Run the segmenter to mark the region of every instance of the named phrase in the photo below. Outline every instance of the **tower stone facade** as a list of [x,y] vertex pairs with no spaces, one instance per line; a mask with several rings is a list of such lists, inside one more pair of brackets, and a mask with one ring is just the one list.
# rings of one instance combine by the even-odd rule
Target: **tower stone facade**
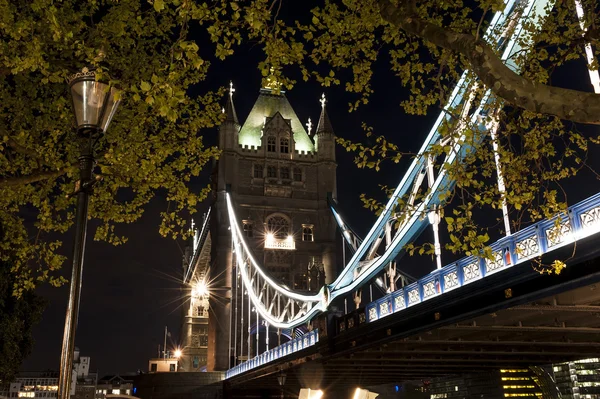
[[[211,209],[210,230],[210,265],[208,273],[210,284],[208,323],[207,370],[226,370],[237,361],[243,360],[252,340],[248,335],[262,328],[246,321],[237,326],[237,331],[249,331],[244,339],[233,337],[230,319],[235,308],[243,302],[247,313],[247,299],[243,301],[238,279],[233,274],[234,262],[226,199],[226,193],[230,194],[236,213],[237,221],[254,256],[274,278],[295,291],[316,292],[326,283],[333,281],[336,276],[336,224],[327,202],[328,194],[336,196],[335,136],[326,111],[325,98],[321,102],[321,114],[315,132],[310,121],[305,125],[299,120],[284,93],[263,88],[244,124],[239,124],[233,101],[233,89],[229,93],[224,111],[226,119],[219,129],[219,147],[223,151],[216,164],[213,179],[214,202]],[[238,359],[231,359],[236,352]],[[239,348],[234,348],[236,340]],[[259,349],[254,347],[252,353]]]

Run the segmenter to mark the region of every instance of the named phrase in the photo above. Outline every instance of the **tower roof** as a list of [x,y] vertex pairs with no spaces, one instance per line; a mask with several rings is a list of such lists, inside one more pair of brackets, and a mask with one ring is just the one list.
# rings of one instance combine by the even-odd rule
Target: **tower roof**
[[316,131],[317,135],[321,133],[329,133],[333,134],[333,128],[327,113],[325,104],[326,104],[325,94],[323,93],[320,101],[322,106],[322,110]]
[[278,112],[286,119],[290,120],[294,140],[296,149],[302,151],[314,151],[314,145],[285,95],[284,93],[274,94],[271,90],[265,89],[261,89],[258,97],[249,115],[241,128],[239,135],[239,145],[260,146],[261,143],[262,128],[267,117],[272,117]]
[[238,118],[235,109],[233,101],[233,94],[235,90],[231,81],[230,83],[229,95],[228,97],[225,108],[224,107],[224,112],[226,116],[225,122],[232,122],[239,125]]

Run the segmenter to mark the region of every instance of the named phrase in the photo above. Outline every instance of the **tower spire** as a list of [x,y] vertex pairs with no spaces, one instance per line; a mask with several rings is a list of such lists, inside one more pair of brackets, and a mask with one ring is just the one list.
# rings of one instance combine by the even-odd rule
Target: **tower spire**
[[318,136],[323,133],[328,133],[333,134],[333,129],[329,118],[326,109],[326,101],[327,103],[324,92],[321,97],[320,101],[322,109],[316,132]]
[[225,122],[232,122],[238,125],[240,125],[239,124],[238,120],[233,101],[233,94],[235,91],[232,81],[230,81],[229,90],[228,89],[229,94],[226,105],[224,109],[224,114],[225,112],[226,116]]

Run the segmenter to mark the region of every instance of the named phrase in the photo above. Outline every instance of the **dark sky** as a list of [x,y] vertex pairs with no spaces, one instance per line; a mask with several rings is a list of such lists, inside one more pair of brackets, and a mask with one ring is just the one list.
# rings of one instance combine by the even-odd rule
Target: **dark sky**
[[[182,244],[158,235],[159,213],[167,207],[164,198],[157,197],[148,207],[142,219],[136,223],[119,227],[120,231],[129,237],[129,242],[119,248],[89,239],[87,244],[79,323],[75,342],[84,356],[91,356],[92,369],[104,374],[147,370],[147,360],[156,355],[158,345],[162,344],[165,324],[174,333],[170,345],[176,345],[180,320],[180,311],[177,307],[180,291]],[[437,111],[426,117],[405,116],[398,105],[407,93],[387,69],[386,59],[378,63],[374,81],[375,94],[368,105],[361,107],[358,112],[348,113],[348,102],[352,99],[340,88],[321,88],[316,82],[300,83],[286,94],[302,123],[306,122],[309,115],[316,124],[320,111],[319,97],[324,90],[328,99],[327,107],[335,131],[338,136],[360,141],[364,136],[360,126],[363,121],[374,126],[376,133],[391,136],[403,151],[416,151],[436,118]],[[358,169],[352,165],[353,156],[338,148],[338,197],[342,211],[350,217],[350,225],[363,236],[376,218],[363,207],[358,197],[360,193],[378,194],[377,184],[396,186],[408,164],[390,165],[379,173]],[[210,89],[227,85],[231,79],[236,87],[235,102],[240,122],[244,120],[257,97],[260,86],[260,75],[256,67],[263,56],[259,46],[242,49],[224,62],[215,61],[205,86]],[[39,291],[49,302],[42,321],[35,331],[36,342],[33,353],[24,363],[23,370],[58,369],[68,290],[68,286],[58,288],[42,287]],[[578,200],[597,191],[597,182],[588,174],[590,184],[578,196]],[[429,259],[421,259],[419,269],[425,274],[433,269],[434,263]],[[208,144],[216,144],[216,130],[202,132]],[[284,2],[284,13],[306,12],[306,9],[290,10],[294,2]],[[578,82],[587,90],[589,86],[585,72],[580,72]],[[199,188],[208,184],[208,169],[201,180],[196,182]],[[70,238],[67,234],[64,246],[69,255],[71,250]],[[64,269],[66,273],[70,273],[70,264],[66,263]],[[199,46],[206,49],[205,57],[210,46]]]

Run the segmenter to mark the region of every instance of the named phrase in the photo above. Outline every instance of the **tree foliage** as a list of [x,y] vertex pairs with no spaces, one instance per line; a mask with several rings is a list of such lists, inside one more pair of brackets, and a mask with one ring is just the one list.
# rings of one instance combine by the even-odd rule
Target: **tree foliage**
[[[84,65],[95,67],[100,75],[123,90],[123,101],[108,132],[98,143],[96,173],[104,178],[96,187],[90,206],[90,217],[102,221],[93,236],[119,245],[125,241],[114,227],[120,223],[130,223],[142,217],[144,206],[158,191],[165,192],[171,206],[162,215],[161,233],[177,236],[185,231],[183,213],[192,211],[207,192],[191,193],[188,183],[218,151],[204,146],[201,132],[220,123],[219,92],[189,91],[208,77],[212,58],[225,59],[246,43],[262,47],[266,58],[257,66],[265,79],[270,78],[288,89],[297,83],[289,72],[297,69],[304,80],[315,79],[325,86],[340,85],[357,97],[349,105],[350,110],[368,102],[373,93],[372,76],[384,67],[391,71],[408,90],[409,96],[397,99],[405,113],[421,115],[441,110],[463,70],[468,70],[478,99],[489,86],[498,99],[487,110],[501,122],[498,139],[500,160],[507,187],[506,199],[517,221],[538,219],[565,209],[565,200],[559,184],[585,167],[588,146],[600,140],[580,133],[575,123],[600,124],[600,95],[552,86],[551,74],[556,68],[584,60],[583,43],[590,42],[598,52],[598,10],[593,0],[583,0],[585,35],[581,30],[572,1],[548,2],[549,13],[537,25],[526,21],[519,45],[522,49],[510,60],[523,71],[520,76],[500,62],[498,50],[483,35],[492,14],[505,6],[501,0],[448,1],[374,0],[326,1],[312,9],[307,20],[283,19],[279,13],[287,4],[282,0],[225,1],[147,0],[32,1],[0,0],[0,222],[9,238],[0,243],[1,260],[13,259],[12,270],[19,278],[14,287],[17,294],[41,281],[62,282],[52,274],[65,260],[55,252],[61,243],[46,240],[49,233],[66,231],[72,225],[74,200],[64,197],[74,189],[78,151],[64,78]],[[480,207],[499,208],[503,199],[495,185],[495,163],[488,137],[462,163],[447,168],[458,183],[445,199],[459,204],[445,219],[453,235],[448,248],[463,252],[483,247],[486,241],[473,222],[473,211]],[[398,162],[406,155],[399,145],[402,135],[382,136],[367,128],[365,140],[361,144],[339,139],[345,148],[356,153],[357,166],[378,169],[387,161]],[[472,143],[479,143],[475,126],[459,119],[464,110],[452,108],[453,122],[445,125],[445,134]],[[429,149],[435,158],[450,150],[442,145]],[[367,205],[377,210],[378,202],[365,197]]]
[[19,299],[13,295],[13,286],[17,277],[11,270],[10,263],[0,262],[0,386],[13,380],[23,361],[30,353],[33,347],[32,327],[39,322],[44,305],[43,300],[33,292],[27,290]]

